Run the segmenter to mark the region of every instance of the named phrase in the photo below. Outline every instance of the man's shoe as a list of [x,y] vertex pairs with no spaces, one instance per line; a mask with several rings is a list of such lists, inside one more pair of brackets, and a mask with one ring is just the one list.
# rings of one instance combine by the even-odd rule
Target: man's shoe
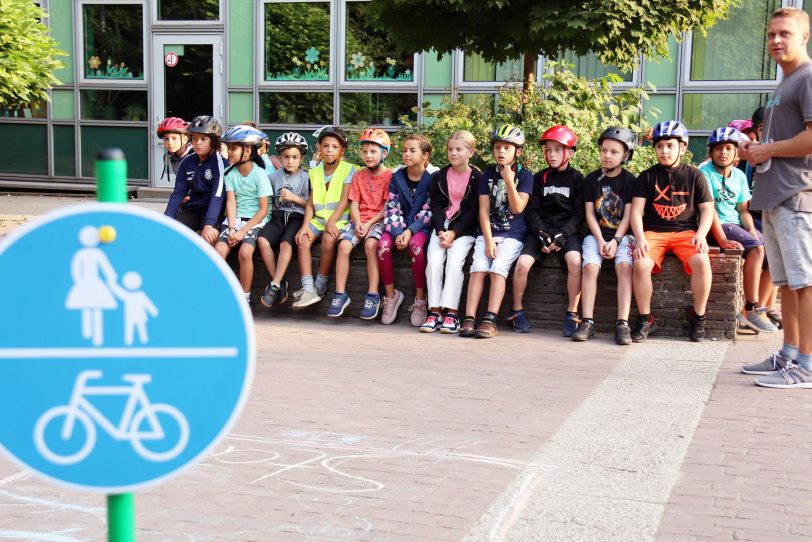
[[299,309],[303,308],[308,307],[321,301],[322,297],[315,292],[311,292],[306,290],[302,290],[302,292],[299,296],[297,300],[292,304],[293,309]]
[[494,319],[488,318],[483,318],[483,319],[475,333],[476,338],[484,339],[496,337],[499,333],[497,325]]
[[766,311],[757,308],[749,311],[745,311],[745,325],[758,332],[771,333],[777,333],[778,329],[770,320],[766,315]]
[[790,360],[784,368],[763,377],[756,379],[755,383],[760,386],[774,388],[808,388],[812,389],[812,371],[809,371],[800,365]]
[[578,325],[577,329],[573,333],[571,337],[573,341],[582,342],[586,341],[591,338],[595,337],[594,323],[587,320],[582,320]]
[[524,309],[516,310],[511,309],[511,314],[508,318],[512,323],[513,330],[520,333],[528,333],[531,331],[531,327],[526,317]]
[[364,300],[364,304],[359,318],[366,320],[374,320],[378,315],[381,303],[379,294],[374,294],[366,293]]
[[476,334],[476,322],[474,316],[466,316],[461,323],[459,334],[460,337],[474,337]]
[[404,300],[404,294],[398,290],[395,290],[393,297],[391,299],[384,297],[382,300],[382,312],[381,323],[385,325],[392,324],[396,319],[398,312],[397,312]]
[[764,360],[759,362],[743,366],[740,371],[745,374],[762,375],[768,375],[784,368],[790,361],[781,351],[776,351]]
[[275,299],[274,304],[280,305],[285,303],[288,298],[288,280],[283,280],[280,286],[277,290]]
[[439,331],[443,334],[454,334],[459,332],[460,327],[460,323],[457,315],[451,314],[453,315],[447,315],[443,320],[442,326]]
[[620,321],[616,323],[615,334],[615,338],[616,344],[621,345],[628,345],[632,344],[632,340],[630,327],[628,323],[624,321]]
[[345,293],[340,294],[335,292],[327,313],[327,317],[340,317],[343,313],[345,309],[349,306],[350,302],[349,296]]
[[639,317],[634,329],[631,332],[631,337],[632,341],[637,343],[645,341],[649,335],[657,330],[657,324],[654,318],[651,316],[649,320]]
[[579,321],[578,317],[575,313],[567,312],[564,321],[562,331],[562,335],[565,337],[571,337],[577,328]]
[[408,309],[411,314],[410,319],[412,326],[419,327],[424,323],[428,315],[427,308],[427,300],[423,300],[415,299],[414,302]]
[[695,313],[692,306],[686,309],[688,315],[689,327],[689,339],[693,342],[702,342],[705,337],[705,318],[698,318]]
[[428,314],[428,315],[424,323],[420,326],[419,331],[423,333],[431,333],[440,329],[442,323],[442,319],[441,315],[433,312]]
[[269,283],[260,299],[261,302],[264,306],[269,308],[272,307],[276,300],[279,288],[275,285],[273,283]]

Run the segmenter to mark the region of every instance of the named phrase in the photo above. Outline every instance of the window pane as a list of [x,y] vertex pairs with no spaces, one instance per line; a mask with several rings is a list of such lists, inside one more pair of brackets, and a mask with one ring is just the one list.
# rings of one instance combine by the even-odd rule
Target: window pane
[[569,50],[562,55],[562,60],[574,65],[573,72],[579,76],[589,79],[596,79],[607,76],[610,72],[618,75],[626,82],[631,82],[633,78],[632,72],[622,72],[618,67],[611,65],[607,66],[602,63],[595,54],[591,53],[582,56],[578,56]]
[[411,120],[416,121],[417,115],[412,109],[417,106],[417,94],[361,93],[341,93],[340,98],[340,124],[351,123],[362,123],[366,124],[392,126],[399,125],[399,117],[406,114]]
[[80,90],[81,119],[92,120],[141,121],[147,121],[147,92],[141,91],[95,90]]
[[329,81],[330,45],[330,6],[329,2],[319,3],[292,3],[271,3],[265,5],[265,55],[266,69],[265,80],[294,81]]
[[158,0],[158,20],[219,20],[219,0]]
[[41,101],[28,107],[8,107],[4,104],[0,104],[0,117],[7,118],[32,118],[45,119],[47,116],[46,102]]
[[707,37],[694,32],[692,44],[690,78],[694,81],[746,80],[773,80],[776,76],[776,68],[767,51],[765,37],[768,20],[773,10],[781,6],[781,0],[748,0],[731,9],[730,17],[726,20],[722,20],[709,30]]
[[316,124],[320,125],[333,124],[333,93],[260,93],[260,124]]
[[498,95],[487,93],[466,93],[459,96],[463,104],[475,107],[495,113],[497,112]]
[[82,126],[81,131],[82,142],[81,149],[81,175],[85,177],[94,177],[94,163],[98,152],[105,148],[115,146],[124,149],[126,154],[128,172],[127,179],[148,179],[148,142],[152,143],[154,139],[148,138],[147,127],[118,127]]
[[143,79],[143,7],[139,5],[113,5],[85,4],[83,9],[84,46],[85,60],[85,77],[97,79]]
[[75,177],[75,134],[73,125],[53,125],[53,132],[54,172],[56,176],[62,176]]
[[683,120],[688,128],[694,130],[712,130],[725,125],[732,120],[739,119],[749,119],[756,108],[766,103],[768,94],[685,94],[683,98]]
[[[463,80],[467,82],[495,82],[518,81],[523,80],[524,74],[523,59],[517,59],[504,62],[498,64],[484,60],[479,54],[466,54],[464,58],[464,70]],[[534,72],[536,68],[537,59],[534,62]]]
[[47,175],[48,171],[47,142],[47,126],[24,123],[0,123],[0,146],[3,150],[4,157],[0,164],[0,172],[14,174]]
[[371,19],[367,14],[369,7],[369,2],[347,2],[346,7],[346,18],[347,24],[346,41],[345,76],[348,81],[391,81],[410,82],[414,81],[414,54],[397,55],[386,32],[374,28],[370,23]]

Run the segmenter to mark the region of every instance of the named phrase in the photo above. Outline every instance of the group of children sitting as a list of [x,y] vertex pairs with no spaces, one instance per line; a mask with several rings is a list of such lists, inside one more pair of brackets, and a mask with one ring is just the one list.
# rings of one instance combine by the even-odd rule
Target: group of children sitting
[[[429,164],[434,147],[423,135],[409,135],[402,141],[402,167],[393,171],[385,163],[391,150],[390,135],[378,128],[366,129],[359,138],[363,168],[344,161],[348,135],[339,126],[326,126],[315,134],[321,161],[307,171],[302,167],[309,147],[303,135],[288,131],[274,143],[281,167],[275,168],[267,156],[268,137],[252,125],[238,125],[221,136],[221,127],[212,117],[197,117],[181,132],[191,136],[191,152],[176,165],[175,186],[165,213],[199,232],[223,257],[238,247],[239,279],[248,301],[253,277],[253,255],[257,246],[272,279],[260,300],[267,308],[293,299],[292,308],[299,309],[319,303],[327,293],[328,277],[335,259],[335,288],[326,315],[339,318],[351,303],[347,290],[351,251],[363,244],[368,281],[360,318],[392,324],[406,296],[396,288],[392,253],[399,249],[409,254],[416,295],[410,310],[412,325],[426,331],[489,339],[499,333],[497,319],[513,264],[510,322],[517,333],[531,331],[522,301],[532,266],[554,252],[567,270],[568,307],[563,322],[563,335],[582,342],[594,336],[594,311],[598,276],[604,259],[614,260],[617,277],[617,315],[615,341],[623,345],[644,341],[658,326],[651,313],[652,274],[660,271],[666,252],[674,252],[691,278],[692,306],[686,309],[691,341],[701,341],[705,334],[705,311],[712,282],[707,237],[711,232],[721,247],[745,249],[745,320],[763,331],[776,330],[758,303],[758,279],[764,255],[761,238],[747,210],[749,191],[744,174],[734,167],[737,144],[744,135],[728,126],[714,131],[708,141],[710,161],[700,169],[680,162],[689,144],[687,128],[675,120],[656,124],[651,137],[658,162],[636,177],[622,166],[632,159],[639,138],[625,127],[610,127],[599,136],[600,168],[585,177],[570,165],[579,139],[567,126],[552,126],[539,138],[548,167],[534,175],[520,164],[526,138],[519,126],[498,124],[489,138],[494,164],[481,171],[469,164],[477,145],[472,133],[462,130],[453,133],[445,145],[449,164],[439,170]],[[290,294],[284,277],[296,247],[302,288]],[[464,282],[463,266],[473,246],[464,316],[458,310]],[[486,312],[476,318],[486,279],[490,281]],[[628,324],[632,293],[636,299],[639,316],[633,327]],[[320,239],[319,267],[313,275],[312,251]],[[218,152],[221,141],[229,148],[227,162]],[[588,235],[579,237],[585,220]]]

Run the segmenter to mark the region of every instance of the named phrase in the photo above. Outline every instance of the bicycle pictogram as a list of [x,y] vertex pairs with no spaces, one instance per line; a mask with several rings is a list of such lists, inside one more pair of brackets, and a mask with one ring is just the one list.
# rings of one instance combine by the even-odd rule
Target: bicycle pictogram
[[[121,379],[130,385],[112,386],[87,386],[88,381],[102,378],[102,370],[85,370],[78,375],[75,381],[69,404],[49,408],[38,420],[34,429],[34,439],[37,450],[45,458],[54,464],[71,465],[80,462],[92,452],[96,444],[97,426],[115,440],[127,440],[141,458],[155,462],[165,462],[177,457],[186,447],[189,437],[188,421],[178,409],[171,405],[163,403],[151,403],[143,387],[153,379],[151,374],[124,374]],[[101,397],[125,396],[127,401],[117,426],[87,399],[92,396]],[[52,442],[50,447],[46,439],[59,437],[63,442]],[[85,433],[77,436],[76,422]],[[79,449],[65,452],[61,449],[66,446]],[[149,449],[147,445],[160,446],[159,450]],[[170,431],[165,431],[161,420],[165,423]],[[168,439],[176,439],[173,445]],[[55,452],[51,446],[60,450]]]

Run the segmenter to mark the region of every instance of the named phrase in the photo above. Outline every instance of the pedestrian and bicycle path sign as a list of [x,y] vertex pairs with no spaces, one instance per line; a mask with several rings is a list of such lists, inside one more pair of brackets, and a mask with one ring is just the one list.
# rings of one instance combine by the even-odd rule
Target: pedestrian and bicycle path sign
[[253,322],[239,284],[221,258],[193,232],[153,211],[122,204],[101,203],[68,207],[20,228],[0,243],[0,447],[25,467],[61,484],[106,493],[130,492],[167,479],[200,459],[231,426],[246,400],[253,376],[255,353]]

